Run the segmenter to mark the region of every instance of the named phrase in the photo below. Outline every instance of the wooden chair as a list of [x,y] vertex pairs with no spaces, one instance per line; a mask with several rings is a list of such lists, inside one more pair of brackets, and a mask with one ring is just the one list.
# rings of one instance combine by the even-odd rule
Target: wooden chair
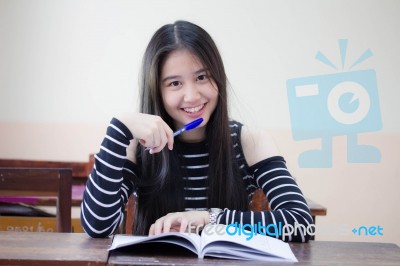
[[136,212],[137,202],[136,194],[132,194],[128,199],[128,201],[125,207],[125,220],[122,226],[124,227],[119,229],[121,230],[120,231],[126,234],[133,234],[133,228],[135,217]]
[[35,196],[56,197],[56,222],[57,232],[71,232],[71,198],[72,176],[72,170],[64,168],[23,168],[19,167],[7,168],[0,167],[0,194],[4,196]]
[[79,180],[81,179],[86,183],[87,178],[91,171],[94,163],[94,154],[89,154],[89,162],[75,162],[53,161],[31,160],[9,159],[0,159],[0,167],[17,167],[40,168],[72,168],[72,173],[73,179]]
[[[94,154],[90,154],[88,162],[75,162],[53,161],[31,160],[9,159],[0,159],[0,167],[14,167],[37,168],[68,168],[72,169],[72,206],[80,206],[82,201],[83,190],[86,184],[87,178],[91,171],[93,167],[94,163]],[[37,203],[44,206],[50,205],[54,205],[54,199],[44,199]]]

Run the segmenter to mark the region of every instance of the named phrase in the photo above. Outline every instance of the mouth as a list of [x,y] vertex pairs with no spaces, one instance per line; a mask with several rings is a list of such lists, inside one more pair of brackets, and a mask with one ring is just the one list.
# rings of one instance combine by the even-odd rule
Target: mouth
[[192,113],[196,113],[202,110],[203,110],[206,105],[206,103],[195,107],[192,107],[180,108],[187,113],[194,114]]

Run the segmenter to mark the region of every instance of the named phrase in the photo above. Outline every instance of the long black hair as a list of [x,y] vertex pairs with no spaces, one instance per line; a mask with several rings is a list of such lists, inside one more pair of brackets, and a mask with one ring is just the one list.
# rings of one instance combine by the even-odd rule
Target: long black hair
[[[248,200],[238,167],[234,158],[229,125],[227,93],[227,79],[222,59],[216,45],[209,34],[202,28],[192,23],[185,21],[176,21],[175,23],[165,25],[158,29],[152,37],[147,47],[143,58],[140,83],[140,112],[160,116],[170,127],[174,128],[173,119],[169,116],[164,107],[160,89],[160,79],[162,67],[166,59],[171,52],[181,49],[187,50],[198,58],[207,69],[218,90],[218,103],[206,126],[206,139],[209,149],[208,194],[208,208],[212,207],[227,208],[239,210],[248,210]],[[137,152],[138,164],[141,170],[141,175],[139,183],[137,216],[134,225],[134,233],[139,234],[147,234],[150,226],[158,218],[170,212],[184,211],[183,185],[179,149],[169,150],[165,148],[159,153],[150,155],[144,149],[142,145],[137,145]]]

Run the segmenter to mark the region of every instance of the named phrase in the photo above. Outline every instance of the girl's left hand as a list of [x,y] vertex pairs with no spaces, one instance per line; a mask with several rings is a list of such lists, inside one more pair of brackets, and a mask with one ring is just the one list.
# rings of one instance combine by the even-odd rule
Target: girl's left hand
[[161,218],[157,219],[155,223],[150,226],[149,235],[153,235],[172,231],[175,232],[183,232],[190,231],[187,229],[195,229],[199,226],[205,226],[207,223],[208,225],[209,215],[208,211],[188,211],[182,212],[169,213]]

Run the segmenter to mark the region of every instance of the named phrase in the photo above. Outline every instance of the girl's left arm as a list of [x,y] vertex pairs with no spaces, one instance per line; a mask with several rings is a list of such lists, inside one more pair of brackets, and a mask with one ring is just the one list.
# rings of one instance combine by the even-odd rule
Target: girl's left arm
[[254,178],[258,187],[261,187],[267,198],[270,205],[271,211],[263,211],[257,212],[249,211],[245,212],[226,209],[217,219],[217,223],[224,224],[235,224],[247,227],[248,230],[250,227],[260,233],[275,237],[285,241],[306,242],[310,239],[311,235],[314,231],[313,220],[307,203],[300,189],[287,169],[283,157],[279,156],[274,156],[263,160],[251,167],[251,169],[254,173]]
[[282,157],[271,136],[265,131],[256,131],[243,127],[241,133],[241,140],[244,156],[248,165],[250,165],[249,169],[255,185],[262,189],[267,198],[270,205],[271,211],[251,212],[253,211],[244,212],[225,209],[223,214],[218,217],[218,223],[227,224],[232,224],[236,222],[241,225],[250,224],[254,229],[256,224],[262,232],[286,241],[290,241],[305,242],[309,240],[314,230],[313,220],[310,211],[309,207],[299,187],[287,168],[284,158]]

